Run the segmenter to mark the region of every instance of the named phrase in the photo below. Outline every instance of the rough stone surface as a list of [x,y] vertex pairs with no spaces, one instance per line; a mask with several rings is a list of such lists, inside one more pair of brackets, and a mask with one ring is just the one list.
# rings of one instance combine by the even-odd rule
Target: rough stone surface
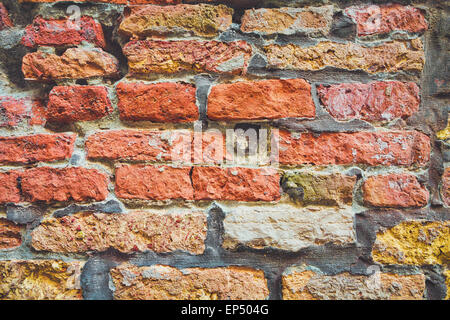
[[176,168],[165,166],[149,166],[135,165],[131,166],[125,165],[116,168],[116,186],[115,190],[116,194],[119,198],[128,199],[159,200],[179,199],[192,200],[194,197],[193,190],[190,178],[191,167],[180,168]]
[[311,87],[304,79],[292,79],[288,80],[272,80],[245,82],[240,82],[229,84],[222,84],[213,86],[209,95],[208,100],[207,115],[209,119],[216,120],[247,120],[270,119],[293,117],[306,118],[314,118],[315,114],[315,106],[311,94]]
[[366,84],[360,84],[346,83],[328,86],[318,86],[318,92],[321,102],[332,116],[339,120],[360,119],[370,121],[388,121],[397,118],[406,118],[418,111],[420,103],[419,88],[415,83],[404,83],[396,81],[392,81],[384,82],[379,81]]
[[27,47],[48,46],[72,46],[79,45],[83,41],[89,42],[99,47],[104,48],[106,45],[101,25],[91,18],[92,17],[83,16],[76,22],[65,19],[44,19],[38,15],[33,21],[33,23],[25,28],[25,33],[22,39],[22,43]]
[[128,264],[123,264],[111,270],[111,274],[115,288],[114,299],[165,300],[262,300],[268,297],[267,281],[263,271],[249,268],[232,266],[219,268],[198,268],[178,269],[173,267],[161,265],[155,265],[147,267],[138,267]]
[[329,34],[331,28],[333,17],[333,6],[325,6],[321,7],[310,7],[305,9],[301,8],[292,8],[266,9],[268,8],[246,10],[241,21],[241,31],[248,33],[255,33],[264,35],[279,34],[291,35],[299,33],[311,35],[325,36]]
[[13,25],[9,17],[8,11],[7,10],[3,4],[4,3],[0,3],[0,30],[2,30],[8,28],[13,27]]
[[85,262],[66,262],[58,260],[12,260],[8,261],[0,261],[0,277],[2,281],[0,284],[0,299],[5,300],[42,300],[46,299],[53,300],[77,300],[82,299],[82,294],[80,284],[80,274]]
[[231,27],[233,10],[223,5],[214,6],[205,4],[197,5],[156,6],[141,6],[131,7],[131,11],[120,24],[119,31],[129,36],[135,36],[143,38],[149,37],[154,35],[181,34],[190,34],[205,37],[214,37]]
[[241,246],[257,249],[274,248],[290,251],[295,251],[312,246],[330,243],[341,245],[355,243],[355,234],[353,228],[353,214],[350,208],[343,209],[310,207],[306,208],[299,208],[283,205],[268,207],[248,207],[242,206],[234,207],[227,213],[223,222],[224,226],[224,234],[223,247],[227,249],[235,249]]
[[45,116],[42,102],[40,99],[28,97],[20,98],[9,96],[0,96],[0,128],[6,127],[13,128],[22,124],[33,125],[41,125],[45,123]]
[[107,89],[102,86],[54,86],[49,95],[49,100],[47,105],[46,114],[49,121],[55,122],[68,123],[76,121],[86,121],[99,119],[111,113],[113,109],[109,98]]
[[356,177],[335,173],[331,174],[327,174],[304,172],[288,172],[283,175],[282,184],[283,188],[290,196],[293,200],[303,206],[310,205],[319,205],[336,206],[351,205],[353,200],[353,191],[356,181]]
[[403,264],[414,265],[437,264],[448,264],[450,255],[450,221],[405,221],[389,229],[377,233],[376,241],[373,248],[372,255],[374,261],[385,264]]
[[242,168],[235,167],[231,168],[203,167],[194,167],[192,174],[192,179],[194,190],[194,196],[196,200],[223,200],[246,201],[274,201],[280,199],[280,188],[279,183],[280,179],[279,175],[275,169],[265,168],[260,169]]
[[104,251],[113,248],[125,253],[142,252],[146,251],[167,252],[181,250],[196,254],[202,254],[205,248],[204,242],[206,237],[206,215],[200,212],[178,213],[164,213],[144,211],[134,211],[126,214],[80,213],[60,218],[50,218],[43,220],[39,226],[32,233],[32,246],[35,250],[68,253],[94,251]]
[[390,174],[386,175],[381,175],[371,176],[365,180],[362,190],[363,190],[364,204],[377,207],[397,207],[401,208],[412,207],[423,207],[428,203],[429,197],[429,193],[427,189],[419,183],[417,179],[414,175],[404,174]]
[[55,54],[45,53],[40,51],[26,54],[23,59],[22,71],[26,79],[31,80],[45,80],[43,81],[58,79],[82,79],[94,77],[114,77],[118,75],[118,60],[110,54],[100,49],[69,48],[60,56]]
[[144,40],[142,41],[132,41],[124,46],[123,51],[128,60],[129,72],[133,74],[164,73],[170,74],[182,72],[207,72],[233,74],[245,74],[247,69],[248,63],[252,53],[252,49],[250,45],[244,41],[227,42],[186,40],[178,41],[158,41]]
[[268,64],[270,68],[279,69],[306,70],[321,70],[327,67],[349,70],[361,70],[371,73],[409,71],[421,72],[425,63],[425,58],[422,43],[420,39],[416,39],[409,42],[405,41],[393,41],[372,47],[356,44],[351,42],[341,43],[325,41],[309,47],[303,47],[292,44],[284,45],[272,44],[265,47]]
[[323,133],[316,137],[310,133],[306,133],[292,134],[286,131],[280,131],[280,148],[279,161],[283,164],[314,164],[318,165],[335,164],[357,164],[380,165],[398,165],[409,166],[416,164],[423,166],[427,164],[430,158],[430,141],[429,137],[422,133],[415,131],[391,131],[344,133]]
[[442,179],[442,183],[441,192],[442,198],[445,204],[449,207],[450,207],[450,167],[449,167],[445,169]]
[[191,149],[191,133],[185,130],[149,131],[127,130],[115,130],[111,131],[99,132],[88,137],[86,141],[87,157],[90,159],[131,160],[164,161],[190,161],[191,157],[190,151]]
[[446,128],[442,130],[437,133],[437,138],[441,140],[446,140],[450,139],[450,115],[448,118],[447,126]]
[[135,83],[128,83],[122,82],[117,85],[116,90],[119,101],[118,106],[121,120],[137,121],[168,122],[178,123],[181,122],[192,122],[198,120],[199,116],[199,112],[196,103],[196,90],[193,85],[181,83],[159,83],[155,84]]
[[41,161],[53,161],[69,159],[73,151],[76,135],[77,134],[39,134],[37,135],[14,137],[0,137],[0,164],[11,163],[23,163],[23,164]]
[[57,168],[43,167],[31,169],[26,170],[20,174],[21,178],[21,190],[26,201],[44,201],[48,202],[55,201],[66,201],[70,200],[79,201],[95,200],[100,201],[106,199],[108,192],[108,179],[106,175],[94,169],[88,169],[80,167]]
[[282,279],[282,289],[283,299],[288,300],[393,300],[421,300],[424,298],[425,286],[425,276],[422,274],[410,275],[400,275],[389,273],[376,273],[371,276],[353,275],[346,272],[334,275],[326,275],[317,270],[311,269],[304,266],[290,268],[284,272]]
[[21,231],[21,227],[12,222],[2,218],[0,218],[0,249],[9,249],[17,247],[21,245],[22,241]]
[[399,4],[389,4],[380,6],[374,5],[345,8],[345,13],[356,21],[357,25],[358,35],[363,36],[388,33],[392,31],[407,31],[413,33],[423,32],[427,30],[427,23],[425,19],[424,14],[420,9],[409,6],[403,6]]
[[21,196],[19,186],[19,181],[20,173],[17,171],[11,171],[7,172],[0,172],[0,181],[3,181],[0,184],[0,203],[9,203],[7,202],[16,203],[21,200]]
[[446,298],[444,299],[449,300],[450,300],[450,271],[449,269],[444,271],[444,274],[446,278],[447,294]]

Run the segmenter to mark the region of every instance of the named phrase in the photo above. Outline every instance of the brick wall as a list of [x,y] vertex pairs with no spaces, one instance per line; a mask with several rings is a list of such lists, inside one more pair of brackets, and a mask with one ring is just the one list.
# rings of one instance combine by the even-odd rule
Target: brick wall
[[0,299],[443,299],[450,296],[450,215],[449,90],[448,66],[449,8],[444,1],[402,1],[396,4],[379,1],[282,1],[80,0],[73,2],[50,0],[2,0],[0,4]]

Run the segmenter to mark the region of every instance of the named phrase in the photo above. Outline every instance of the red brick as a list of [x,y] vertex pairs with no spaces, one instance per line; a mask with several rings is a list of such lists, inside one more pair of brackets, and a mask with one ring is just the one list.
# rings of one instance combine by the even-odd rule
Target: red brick
[[385,175],[378,175],[367,178],[363,185],[363,192],[364,204],[377,207],[396,207],[400,208],[413,207],[423,207],[428,203],[429,197],[429,191],[423,186],[421,186],[416,177],[408,174],[389,174]]
[[162,200],[177,199],[193,200],[193,189],[191,184],[190,175],[191,167],[176,168],[165,166],[122,165],[116,169],[116,187],[115,192],[118,197],[124,199]]
[[280,199],[280,177],[276,170],[272,169],[230,168],[206,167],[194,167],[192,175],[192,178],[196,200],[224,200],[247,201],[274,201]]
[[2,30],[8,28],[13,27],[13,25],[9,17],[8,11],[7,10],[3,4],[4,3],[0,3],[0,30]]
[[38,134],[36,135],[13,137],[0,137],[0,163],[31,163],[41,161],[53,161],[69,159],[73,151],[76,135],[77,134]]
[[358,35],[363,36],[388,33],[392,31],[425,32],[428,27],[423,12],[419,9],[409,6],[404,6],[397,4],[389,4],[380,6],[373,5],[360,7],[351,7],[346,9],[345,13],[356,21],[357,25]]
[[106,45],[101,25],[92,18],[86,16],[82,16],[79,21],[75,22],[65,18],[61,19],[44,19],[39,16],[34,19],[33,23],[25,28],[25,33],[22,39],[22,42],[25,46],[33,48],[39,46],[75,46],[81,44],[82,41],[90,42],[97,46],[104,48]]
[[20,173],[17,171],[11,171],[7,172],[0,172],[0,204],[12,202],[10,203],[16,203],[21,201],[21,198],[19,186],[19,181]]
[[9,96],[0,96],[0,127],[14,127],[20,124],[24,123],[30,125],[41,125],[45,124],[44,108],[41,100],[35,98],[29,97],[18,98]]
[[113,109],[110,101],[108,97],[108,92],[106,88],[102,86],[54,86],[49,95],[49,101],[47,107],[47,120],[55,122],[65,122],[84,121],[100,119],[101,118],[112,112]]
[[232,74],[245,74],[246,72],[249,60],[252,54],[252,48],[247,42],[243,41],[226,42],[185,40],[183,41],[159,41],[143,40],[141,41],[131,41],[124,46],[123,51],[128,60],[129,72],[132,74],[164,73],[171,74],[181,72],[208,72]]
[[190,122],[198,120],[199,116],[198,108],[196,104],[196,91],[194,85],[179,83],[159,83],[155,84],[135,83],[126,83],[122,82],[117,85],[118,106],[121,120],[142,121],[143,120],[162,123],[167,122]]
[[450,167],[449,167],[445,169],[442,179],[442,183],[441,192],[444,203],[448,206],[450,206]]
[[0,249],[9,249],[14,248],[20,246],[22,242],[21,233],[21,227],[12,222],[2,218],[0,218]]
[[28,169],[21,173],[21,184],[23,196],[25,201],[43,201],[47,202],[56,201],[66,201],[70,200],[79,201],[84,201],[93,200],[100,201],[106,199],[108,192],[108,177],[104,174],[94,169],[88,169],[80,167],[57,168],[43,167]]
[[82,79],[96,77],[116,77],[119,72],[118,68],[119,64],[118,60],[112,55],[98,48],[87,49],[83,48],[69,48],[60,56],[49,53],[45,53],[40,51],[26,54],[23,59],[22,69],[25,79],[30,80],[37,80],[46,81],[58,79]]
[[423,166],[427,164],[430,158],[430,138],[424,134],[417,131],[392,131],[341,133],[323,133],[317,136],[311,133],[296,133],[292,135],[286,131],[280,131],[279,161],[283,164],[293,165],[300,164],[313,164],[320,165],[339,164],[396,165],[409,166],[416,164]]
[[[148,161],[185,161],[189,162],[191,159],[191,133],[186,130],[162,131],[116,130],[96,133],[88,137],[86,141],[87,158],[92,159],[125,160]],[[182,155],[183,150],[188,150],[187,155]]]
[[211,92],[208,98],[208,108],[207,113],[209,118],[213,120],[248,120],[271,119],[291,117],[308,118],[313,118],[315,115],[315,106],[311,96],[311,87],[304,79],[291,79],[289,80],[270,80],[260,81],[240,82],[229,84],[221,84],[212,87]]
[[420,103],[419,87],[414,83],[404,83],[396,81],[380,82],[365,84],[348,83],[326,86],[322,85],[318,87],[318,92],[321,102],[332,116],[339,120],[361,119],[371,121],[391,120],[395,118],[406,118],[418,111]]

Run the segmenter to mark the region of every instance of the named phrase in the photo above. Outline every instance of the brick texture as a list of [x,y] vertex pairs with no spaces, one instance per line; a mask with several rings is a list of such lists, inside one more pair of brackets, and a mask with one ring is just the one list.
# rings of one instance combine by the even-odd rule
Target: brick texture
[[199,115],[198,108],[196,104],[196,91],[194,85],[179,83],[159,83],[155,84],[133,83],[125,83],[123,82],[118,84],[116,88],[117,94],[119,100],[118,105],[121,119],[131,121],[148,121],[165,123],[170,122],[176,123],[183,122],[192,122],[199,119]]
[[252,51],[251,45],[243,41],[228,42],[184,40],[180,41],[161,41],[143,40],[141,41],[132,41],[125,45],[123,49],[124,53],[128,60],[128,65],[130,73],[135,74],[143,74],[154,73],[171,74],[183,72],[197,72],[195,73],[207,72],[231,74],[245,74]]
[[72,252],[103,251],[113,248],[125,253],[150,251],[161,252],[169,252],[177,250],[181,250],[196,254],[202,254],[205,248],[204,242],[206,237],[206,216],[202,213],[197,212],[164,214],[149,212],[132,212],[134,213],[121,214],[82,213],[58,219],[50,218],[43,221],[40,226],[32,232],[32,245],[35,250],[67,253]]
[[311,94],[311,87],[307,82],[301,79],[293,79],[289,80],[272,80],[249,82],[239,82],[231,84],[224,84],[213,86],[208,98],[208,107],[207,114],[209,119],[216,120],[226,120],[230,121],[243,120],[273,119],[280,118],[296,117],[301,118],[314,118],[315,114],[315,106]]
[[392,31],[405,31],[413,33],[422,32],[427,30],[427,23],[423,13],[420,9],[409,6],[404,6],[397,4],[387,4],[389,5],[376,6],[376,5],[357,7],[350,7],[345,9],[345,13],[356,21],[357,25],[358,35],[363,36],[388,33]]
[[319,85],[318,92],[321,102],[332,116],[339,120],[361,119],[369,121],[382,121],[391,120],[397,118],[406,118],[418,111],[420,103],[419,88],[415,83],[406,83],[391,81],[387,82],[375,82],[368,84],[344,84],[332,85],[328,87]]
[[430,159],[430,140],[425,134],[415,131],[393,132],[369,132],[347,133],[324,133],[316,137],[312,134],[308,133],[295,135],[285,131],[280,131],[280,163],[287,164],[314,164],[318,165],[337,164],[357,164],[380,165],[397,165],[410,166],[414,164],[425,166]]
[[102,86],[54,86],[50,93],[46,111],[48,121],[66,123],[78,121],[86,121],[99,119],[107,115],[112,112],[112,106],[109,98],[107,89]]
[[40,134],[38,135],[16,137],[0,137],[0,164],[11,163],[21,163],[23,164],[41,161],[48,161],[46,162],[69,159],[73,151],[76,134],[57,134],[53,135],[45,134]]
[[84,16],[79,19],[79,26],[74,22],[67,19],[44,19],[41,17],[36,17],[31,25],[27,26],[25,33],[22,39],[22,43],[27,47],[48,46],[70,46],[79,45],[83,41],[89,42],[99,47],[104,48],[106,45],[101,25],[93,20],[91,17]]
[[[0,0],[0,300],[7,299],[115,299],[119,300],[164,299],[410,300],[415,299],[438,300],[449,299],[450,245],[450,138],[448,62],[449,32],[448,15],[442,1],[399,1],[145,0]],[[165,308],[165,317],[172,319],[179,310]]]
[[111,270],[111,276],[116,287],[115,298],[119,300],[123,299],[166,300],[183,300],[192,299],[197,300],[201,299],[214,300],[258,300],[265,299],[268,295],[267,281],[262,271],[243,267],[212,268],[208,269],[200,268],[190,268],[180,270],[169,266],[157,265],[140,268],[129,264],[125,264]]

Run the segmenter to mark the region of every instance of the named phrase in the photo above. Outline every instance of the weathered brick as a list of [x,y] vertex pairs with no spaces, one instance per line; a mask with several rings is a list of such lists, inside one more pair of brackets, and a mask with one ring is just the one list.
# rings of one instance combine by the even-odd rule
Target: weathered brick
[[275,201],[280,199],[280,179],[279,175],[275,169],[266,168],[258,169],[244,168],[194,167],[192,174],[192,180],[194,188],[194,195],[196,200],[224,200],[247,201]]
[[190,178],[191,167],[176,168],[164,166],[123,165],[116,169],[116,184],[115,193],[119,198],[128,199],[157,200],[179,199],[192,200],[194,196]]
[[7,10],[3,4],[4,3],[0,3],[0,30],[2,30],[8,28],[13,27],[13,23],[11,21]]
[[386,82],[379,81],[366,84],[358,83],[349,83],[327,86],[322,85],[318,87],[318,92],[321,102],[332,116],[339,120],[361,119],[369,121],[374,121],[391,120],[397,118],[406,118],[418,111],[420,103],[419,88],[415,83],[404,83],[396,81],[388,81]]
[[450,138],[450,115],[449,113],[447,123],[447,127],[444,129],[438,132],[437,133],[437,138],[440,140],[449,140]]
[[105,251],[112,248],[125,253],[142,252],[151,250],[157,252],[169,252],[177,250],[181,250],[196,254],[202,254],[205,248],[204,242],[206,238],[206,215],[200,212],[178,213],[167,213],[133,211],[126,214],[80,213],[61,218],[50,218],[43,220],[39,226],[32,233],[32,246],[35,250],[68,253],[79,253],[91,251]]
[[216,6],[203,4],[197,5],[156,6],[138,6],[132,7],[119,26],[119,31],[124,34],[129,36],[145,38],[154,35],[169,35],[178,34],[185,35],[187,34],[206,37],[214,37],[231,27],[233,10],[223,5]]
[[21,185],[23,196],[26,201],[43,201],[47,202],[56,201],[69,201],[67,200],[82,201],[95,200],[100,201],[106,199],[108,192],[108,177],[104,174],[94,169],[88,169],[80,167],[56,168],[44,167],[40,167],[26,170],[20,173],[21,179]]
[[102,86],[54,86],[50,92],[46,112],[47,118],[49,121],[67,123],[78,121],[86,121],[99,119],[111,113],[113,109],[109,98],[107,89]]
[[405,221],[389,229],[378,231],[375,243],[373,247],[372,256],[375,261],[384,264],[401,264],[414,265],[437,264],[448,264],[450,255],[450,221]]
[[315,116],[315,106],[311,94],[311,87],[307,82],[302,79],[292,79],[288,80],[272,80],[245,82],[240,82],[229,84],[221,84],[213,86],[209,95],[207,113],[209,119],[216,120],[247,120],[268,119],[285,118],[289,117],[312,118]]
[[31,97],[21,97],[19,98],[11,96],[0,96],[0,127],[8,127],[13,128],[21,124],[32,125],[41,125],[45,124],[45,113],[42,101],[39,99]]
[[429,137],[422,133],[417,131],[386,131],[366,132],[344,133],[323,133],[317,136],[311,133],[290,133],[286,131],[279,131],[280,145],[279,159],[280,163],[289,165],[302,164],[314,164],[318,165],[339,164],[396,165],[410,166],[416,164],[422,166],[426,165],[430,158],[430,141]]
[[22,136],[0,137],[0,164],[11,163],[32,163],[42,161],[52,161],[65,160],[70,158],[72,154],[76,137],[76,134],[36,134],[38,135]]
[[186,130],[160,131],[117,130],[112,131],[99,132],[87,137],[86,144],[87,157],[92,160],[99,160],[103,159],[112,160],[131,160],[136,161],[140,160],[151,161],[174,161],[190,162],[191,158],[191,149],[192,133]]
[[446,300],[450,300],[450,269],[446,269],[444,272],[444,274],[446,278],[447,294],[446,298],[444,299]]
[[17,171],[10,171],[8,172],[0,172],[0,204],[9,203],[15,203],[20,202],[21,196],[19,186],[19,181],[20,173]]
[[265,47],[264,49],[266,53],[269,68],[278,69],[307,70],[320,70],[330,67],[347,70],[361,70],[371,73],[387,72],[410,71],[422,71],[425,61],[423,46],[420,39],[416,39],[409,41],[395,41],[387,42],[381,45],[370,47],[350,42],[344,43],[330,42],[326,41],[310,47],[304,47],[292,44],[284,45],[272,44]]
[[334,206],[351,205],[353,200],[353,191],[356,181],[356,177],[335,173],[328,174],[316,172],[288,172],[283,175],[282,184],[283,188],[294,201],[304,206],[309,205],[321,205]]
[[116,87],[120,117],[123,120],[138,121],[148,121],[164,123],[169,122],[177,123],[180,122],[192,122],[199,119],[199,112],[196,103],[196,91],[193,85],[181,83],[159,83],[155,84],[135,83],[129,83],[121,82]]
[[358,36],[364,36],[376,34],[384,34],[393,31],[407,31],[412,33],[423,32],[427,30],[428,26],[423,13],[420,9],[409,6],[403,6],[399,4],[389,4],[385,5],[374,5],[354,7],[350,7],[344,10],[346,15],[354,19],[357,25]]
[[77,261],[71,262],[66,262],[59,260],[10,260],[8,261],[0,261],[0,277],[2,280],[0,284],[0,300],[7,300],[77,300],[82,299],[82,295],[80,283],[80,277],[84,262]]
[[321,7],[295,8],[288,7],[272,9],[266,8],[246,10],[242,18],[241,25],[241,30],[246,33],[255,33],[264,35],[281,34],[290,35],[300,33],[310,35],[325,36],[329,34],[333,19],[333,6],[325,6]]
[[104,48],[106,45],[101,25],[92,18],[87,16],[83,16],[78,20],[76,22],[65,18],[61,19],[45,19],[38,15],[33,21],[33,23],[25,28],[25,33],[22,39],[22,42],[25,46],[33,48],[39,46],[75,46],[80,44],[84,41],[92,43],[97,46]]
[[60,56],[49,53],[45,53],[40,51],[26,54],[23,59],[22,72],[27,80],[41,80],[45,81],[59,79],[80,79],[103,76],[106,77],[116,77],[119,71],[118,66],[118,60],[112,55],[98,48],[87,49],[79,48],[69,48]]
[[199,300],[260,300],[267,299],[269,294],[267,283],[263,271],[250,268],[233,266],[218,268],[196,268],[178,269],[170,266],[156,265],[145,267],[139,267],[128,264],[123,264],[111,270],[111,276],[115,287],[114,298],[120,300]]
[[245,74],[247,69],[248,63],[252,53],[252,49],[250,45],[244,41],[227,42],[186,40],[178,41],[163,41],[140,40],[128,42],[124,47],[123,51],[128,60],[129,72],[132,74],[165,73],[170,74],[181,72],[207,72],[237,74]]
[[446,205],[450,207],[450,167],[447,167],[444,172],[442,179],[441,193],[442,197],[443,200]]
[[419,183],[417,179],[414,175],[406,174],[389,174],[385,175],[379,175],[371,176],[365,180],[362,188],[363,192],[364,204],[377,207],[397,207],[401,208],[412,207],[423,207],[428,203],[429,197],[429,193],[427,189]]
[[0,249],[9,249],[14,248],[20,246],[22,242],[21,231],[21,227],[10,221],[4,218],[0,218]]
[[275,248],[288,251],[297,251],[311,246],[322,245],[328,243],[343,245],[356,242],[353,227],[353,214],[350,207],[344,209],[312,207],[302,208],[278,204],[280,205],[267,207],[250,207],[240,206],[231,208],[226,214],[223,224],[224,228],[223,247],[227,249],[235,249],[241,246],[249,247],[254,249]]
[[282,279],[282,289],[283,299],[288,300],[393,300],[423,300],[425,291],[425,274],[401,275],[390,273],[377,273],[371,276],[357,275],[353,275],[347,272],[341,273],[334,275],[327,275],[315,268],[310,268],[305,265],[301,266],[288,268],[283,274]]

